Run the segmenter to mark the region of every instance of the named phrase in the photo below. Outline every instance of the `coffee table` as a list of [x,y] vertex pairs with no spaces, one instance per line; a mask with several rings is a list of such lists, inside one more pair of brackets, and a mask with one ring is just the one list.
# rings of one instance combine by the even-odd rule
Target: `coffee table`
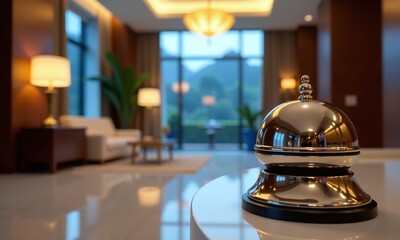
[[172,161],[173,159],[173,147],[175,143],[175,141],[169,140],[140,140],[142,141],[134,142],[129,142],[128,144],[132,146],[133,152],[132,150],[131,164],[135,163],[136,157],[138,155],[135,150],[137,146],[140,147],[143,153],[143,160],[147,162],[147,151],[150,147],[155,149],[157,153],[157,157],[156,159],[158,164],[162,164],[162,159],[161,152],[163,148],[167,148],[169,153],[169,160]]

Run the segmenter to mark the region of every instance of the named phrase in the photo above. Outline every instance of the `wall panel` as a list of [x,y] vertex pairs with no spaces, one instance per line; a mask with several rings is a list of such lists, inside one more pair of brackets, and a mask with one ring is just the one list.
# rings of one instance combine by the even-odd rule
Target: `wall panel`
[[[325,62],[321,57],[318,64],[324,69],[329,69],[328,74],[330,78],[330,88],[324,90],[330,91],[330,101],[345,112],[353,122],[358,132],[361,147],[382,147],[382,131],[383,127],[382,110],[382,68],[381,45],[381,2],[374,0],[355,0],[351,1],[341,0],[330,0],[328,4],[328,12],[320,12],[319,16],[329,18],[327,26],[328,33],[320,33],[329,35],[330,46],[329,61]],[[357,99],[357,106],[350,106],[345,103],[345,97],[353,94]],[[322,14],[328,14],[324,16]]]
[[297,45],[296,49],[297,65],[297,79],[299,79],[302,75],[306,74],[310,76],[310,83],[313,87],[314,91],[313,94],[314,98],[318,99],[318,89],[317,66],[317,26],[300,26],[296,32],[297,38],[296,36]]

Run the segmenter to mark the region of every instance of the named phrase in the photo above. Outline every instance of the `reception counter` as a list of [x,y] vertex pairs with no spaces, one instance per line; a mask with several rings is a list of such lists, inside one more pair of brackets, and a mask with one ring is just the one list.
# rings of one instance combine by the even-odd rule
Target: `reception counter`
[[210,182],[201,188],[193,198],[191,208],[191,240],[216,239],[221,240],[284,239],[368,239],[398,239],[400,234],[400,158],[397,154],[393,155],[372,151],[369,158],[361,155],[360,161],[351,169],[355,174],[355,178],[360,185],[378,204],[378,216],[372,220],[361,222],[341,224],[314,224],[274,220],[249,213],[242,209],[242,196],[255,182],[259,174],[260,168],[245,169],[240,176],[234,175],[225,175]]

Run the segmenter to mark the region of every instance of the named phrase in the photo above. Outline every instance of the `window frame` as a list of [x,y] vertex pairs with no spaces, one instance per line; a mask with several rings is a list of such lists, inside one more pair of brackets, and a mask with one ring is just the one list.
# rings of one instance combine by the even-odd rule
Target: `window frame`
[[[178,53],[165,56],[166,55],[160,54],[160,61],[178,61],[178,82],[180,85],[183,80],[183,62],[187,60],[211,60],[215,61],[224,60],[234,60],[238,61],[238,74],[239,78],[238,83],[238,106],[242,106],[244,103],[244,82],[245,78],[244,74],[243,63],[250,59],[258,59],[262,61],[262,64],[264,64],[264,51],[259,55],[243,54],[244,49],[243,46],[244,36],[243,32],[248,31],[254,31],[254,30],[231,30],[237,32],[238,32],[238,51],[237,55],[220,57],[214,56],[188,56],[183,54],[183,35],[189,31],[163,31],[166,32],[176,32],[178,35]],[[184,132],[183,131],[183,127],[182,112],[184,108],[183,105],[183,93],[177,93],[178,121],[178,133],[177,137],[178,147],[182,149]],[[244,125],[244,119],[239,114],[238,125],[238,145],[241,150],[244,142],[242,135],[242,129]],[[265,36],[263,33],[263,39]],[[162,46],[159,47],[162,49]],[[262,30],[255,30],[258,31]],[[161,37],[160,42],[161,44]]]

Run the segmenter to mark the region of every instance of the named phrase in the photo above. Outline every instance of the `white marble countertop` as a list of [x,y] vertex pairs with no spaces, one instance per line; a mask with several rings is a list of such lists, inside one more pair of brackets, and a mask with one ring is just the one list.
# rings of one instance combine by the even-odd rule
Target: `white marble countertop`
[[259,168],[253,168],[243,172],[242,176],[234,176],[226,175],[210,182],[201,188],[193,198],[191,208],[191,240],[206,239],[230,240],[273,239],[371,239],[399,239],[400,233],[400,157],[388,155],[380,158],[376,154],[369,157],[362,157],[352,169],[358,182],[364,191],[368,193],[378,204],[378,216],[371,220],[362,222],[341,224],[314,224],[294,222],[275,220],[258,216],[243,210],[241,206],[242,200],[241,196],[255,183],[259,173]]

